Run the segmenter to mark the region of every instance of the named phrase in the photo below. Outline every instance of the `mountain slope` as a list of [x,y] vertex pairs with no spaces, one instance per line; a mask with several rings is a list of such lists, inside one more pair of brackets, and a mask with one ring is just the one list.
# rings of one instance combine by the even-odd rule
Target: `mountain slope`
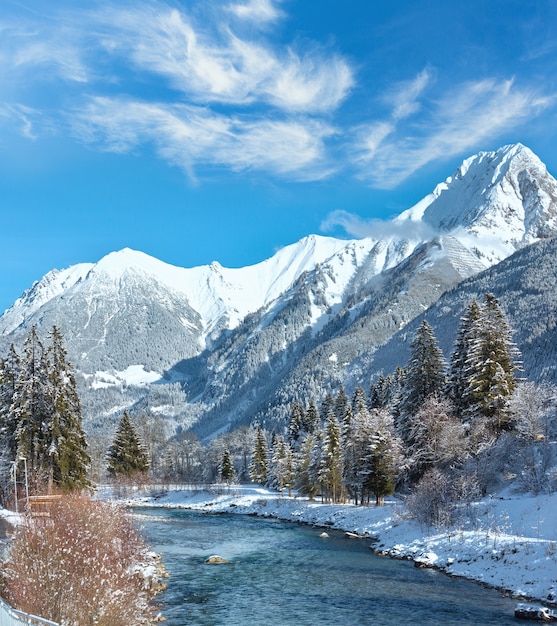
[[427,197],[381,228],[376,237],[348,241],[312,235],[277,252],[272,258],[250,267],[236,269],[224,268],[217,263],[197,268],[180,268],[128,249],[110,254],[95,264],[87,263],[47,274],[0,317],[0,342],[5,347],[12,341],[20,345],[34,323],[42,336],[56,323],[63,332],[72,362],[78,370],[85,415],[90,426],[99,426],[124,408],[163,415],[172,428],[193,426],[204,435],[256,418],[279,422],[284,419],[294,398],[318,398],[325,389],[335,387],[348,374],[354,379],[372,374],[370,355],[455,285],[489,267],[526,245],[557,233],[557,184],[533,152],[519,144],[469,158]]

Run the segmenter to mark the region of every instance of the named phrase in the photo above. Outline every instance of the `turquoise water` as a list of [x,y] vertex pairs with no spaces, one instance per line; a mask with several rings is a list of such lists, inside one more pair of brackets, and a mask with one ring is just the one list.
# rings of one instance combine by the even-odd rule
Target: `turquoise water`
[[[183,510],[142,509],[136,513],[146,539],[154,550],[162,553],[165,566],[171,575],[166,592],[158,598],[164,603],[162,612],[169,626],[196,625],[318,626],[333,625],[468,625],[517,624],[513,614],[515,601],[470,582],[454,579],[435,571],[416,569],[412,563],[377,556],[371,551],[367,540],[346,538],[342,532],[328,531],[330,538],[319,538],[322,529],[275,520],[255,518],[241,515],[209,515]],[[229,564],[208,565],[203,561],[214,553],[231,560]]]

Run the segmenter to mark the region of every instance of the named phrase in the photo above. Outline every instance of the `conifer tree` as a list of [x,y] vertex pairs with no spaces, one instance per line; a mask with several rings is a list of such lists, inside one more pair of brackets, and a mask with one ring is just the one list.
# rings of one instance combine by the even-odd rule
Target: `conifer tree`
[[305,421],[305,417],[303,408],[299,402],[295,401],[292,405],[288,427],[288,440],[292,445],[299,441],[301,432],[303,429]]
[[366,478],[364,483],[365,489],[375,496],[376,505],[381,506],[384,502],[384,497],[393,493],[395,489],[396,481],[396,463],[390,439],[386,433],[377,430],[374,434],[368,446],[368,453],[365,459],[364,470],[366,474]]
[[368,403],[365,391],[362,387],[356,387],[353,394],[352,399],[352,413],[355,414],[362,411],[368,407]]
[[220,477],[224,482],[229,483],[233,481],[235,477],[235,473],[229,449],[225,448],[223,452],[220,469]]
[[264,485],[267,481],[268,469],[268,446],[262,429],[260,425],[257,425],[255,443],[252,455],[252,460],[250,468],[250,477],[252,481],[258,484]]
[[282,492],[284,489],[288,489],[288,494],[291,495],[293,485],[294,477],[293,456],[291,448],[282,435],[277,435],[273,443],[271,461],[268,474],[269,474],[268,484],[272,487],[277,489]]
[[475,298],[471,303],[461,321],[457,335],[453,352],[451,357],[446,389],[445,393],[452,403],[455,413],[462,420],[473,403],[473,396],[470,385],[471,363],[471,353],[481,316],[480,306]]
[[19,377],[20,365],[20,359],[12,343],[8,356],[0,362],[0,484],[2,501],[5,506],[8,495],[8,491],[11,486],[11,474],[14,463],[17,457],[17,442],[16,435],[17,423],[12,406],[15,394],[16,384]]
[[350,401],[346,393],[343,385],[341,385],[334,402],[334,414],[338,422],[343,428],[349,424],[352,416],[352,410]]
[[294,479],[295,486],[300,494],[307,496],[312,500],[319,492],[319,483],[314,472],[314,451],[317,445],[317,437],[315,433],[308,433],[302,442],[299,453],[296,455],[295,464],[296,469]]
[[407,424],[408,418],[416,413],[422,405],[427,397],[434,395],[441,395],[444,389],[446,380],[445,374],[446,370],[446,364],[442,352],[437,343],[433,330],[427,321],[423,320],[415,335],[411,345],[411,356],[407,366],[404,393],[400,406],[401,418],[399,422],[401,435],[406,441],[407,435]]
[[512,424],[509,409],[509,401],[518,381],[517,373],[520,368],[518,360],[520,354],[512,340],[512,334],[506,318],[493,294],[488,293],[485,297],[485,302],[481,309],[481,316],[475,325],[474,335],[468,361],[469,374],[468,383],[473,402],[467,411],[472,418],[483,418],[490,429],[496,433],[512,428]]
[[305,413],[305,417],[303,426],[306,433],[311,433],[316,432],[319,428],[320,424],[319,415],[314,401],[310,400],[308,408]]
[[133,477],[137,475],[146,474],[149,468],[149,462],[147,454],[135,427],[126,411],[125,410],[116,430],[113,442],[108,451],[108,472],[113,476]]
[[48,428],[51,423],[52,413],[51,396],[49,392],[48,367],[44,347],[33,326],[23,345],[24,350],[11,409],[16,423],[17,459],[22,458],[26,459],[29,472],[29,481],[32,486],[44,483],[48,480],[48,454],[50,442],[48,435]]
[[337,502],[341,501],[342,497],[343,454],[340,428],[331,406],[328,417],[324,433],[324,445],[322,470],[320,476],[320,481],[329,495],[332,502]]
[[63,344],[63,336],[55,325],[49,335],[50,343],[46,353],[49,387],[49,402],[51,406],[51,414],[47,429],[48,445],[48,477],[50,491],[54,484],[66,492],[91,487],[87,476],[90,460],[87,450],[87,444],[82,425],[81,404],[77,392],[76,383],[72,368],[67,359],[67,352]]

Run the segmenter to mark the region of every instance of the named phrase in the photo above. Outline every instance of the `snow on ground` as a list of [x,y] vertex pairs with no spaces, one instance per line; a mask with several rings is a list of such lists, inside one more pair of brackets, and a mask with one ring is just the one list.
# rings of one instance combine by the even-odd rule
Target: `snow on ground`
[[387,501],[384,507],[358,507],[353,505],[325,504],[300,497],[288,497],[261,487],[242,485],[216,488],[211,491],[191,490],[168,490],[156,496],[135,498],[129,502],[135,506],[149,506],[193,509],[211,513],[226,512],[264,516],[328,527],[370,536],[374,549],[389,556],[412,559],[420,564],[441,569],[452,575],[464,577],[510,592],[515,596],[538,600],[547,603],[557,603],[557,494],[534,496],[507,496],[485,499],[475,504],[472,518],[475,523],[469,523],[460,528],[426,528],[407,518],[402,503],[396,500]]

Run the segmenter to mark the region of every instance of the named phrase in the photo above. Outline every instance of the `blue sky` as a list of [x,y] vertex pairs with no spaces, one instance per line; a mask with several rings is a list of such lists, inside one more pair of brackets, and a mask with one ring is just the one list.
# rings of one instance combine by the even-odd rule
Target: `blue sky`
[[245,266],[270,257],[276,250],[311,233],[355,238],[372,232],[375,224],[413,205],[449,175],[468,155],[520,141],[535,151],[553,174],[557,174],[557,3],[553,0],[405,0],[377,4],[364,0],[180,0],[158,1],[3,0],[0,10],[0,297],[2,311],[50,269],[96,261],[111,251],[129,246],[185,268],[217,261],[228,267]]

